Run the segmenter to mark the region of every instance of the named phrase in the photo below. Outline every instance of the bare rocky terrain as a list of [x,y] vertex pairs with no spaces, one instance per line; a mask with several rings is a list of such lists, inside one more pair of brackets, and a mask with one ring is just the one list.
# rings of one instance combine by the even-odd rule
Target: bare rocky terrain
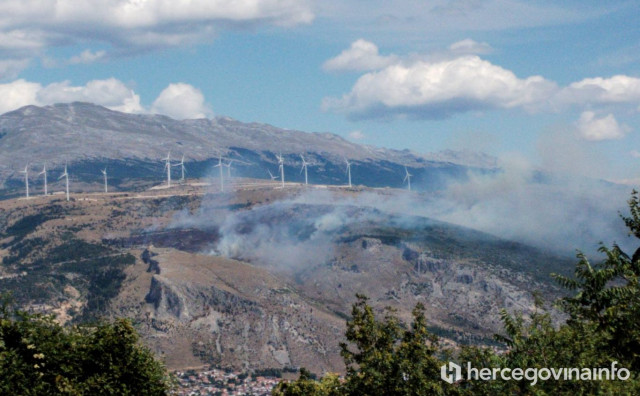
[[[418,301],[426,305],[431,330],[454,343],[492,343],[492,334],[500,331],[499,308],[528,313],[533,309],[532,292],[538,292],[550,302],[559,292],[547,275],[551,272],[567,272],[573,268],[573,261],[483,233],[405,213],[387,212],[384,208],[360,202],[362,197],[397,200],[408,194],[403,191],[294,186],[280,189],[277,183],[241,179],[225,194],[199,183],[187,183],[167,189],[148,189],[141,192],[74,194],[71,203],[55,196],[0,201],[0,289],[11,292],[23,307],[56,314],[60,321],[70,323],[104,317],[130,317],[148,345],[165,359],[170,368],[196,367],[205,363],[234,368],[308,367],[317,373],[342,370],[338,344],[343,338],[345,322],[356,293],[367,294],[380,314],[387,307],[395,308],[405,319]],[[413,193],[414,199],[428,201],[428,196]]]
[[[345,184],[345,158],[351,160],[354,185],[402,187],[405,165],[413,175],[413,188],[432,189],[441,187],[445,180],[465,178],[469,168],[486,173],[496,169],[496,159],[482,153],[446,151],[424,154],[406,150],[394,150],[357,144],[330,133],[312,133],[290,130],[253,122],[247,123],[225,117],[180,121],[159,115],[126,114],[88,103],[69,103],[42,107],[27,106],[0,116],[0,196],[12,197],[23,193],[24,175],[19,173],[27,166],[30,170],[32,191],[42,191],[43,177],[37,175],[45,164],[51,173],[49,179],[52,187],[61,190],[62,182],[56,179],[68,163],[72,191],[100,191],[102,179],[101,170],[107,167],[112,188],[126,191],[144,181],[158,181],[164,178],[164,159],[170,150],[174,164],[184,155],[189,177],[204,177],[221,155],[226,162],[233,160],[234,174],[246,177],[268,179],[268,169],[277,174],[276,154],[284,155],[287,180],[300,181],[301,153],[309,164],[309,178],[312,183]],[[174,167],[175,176],[180,170]]]

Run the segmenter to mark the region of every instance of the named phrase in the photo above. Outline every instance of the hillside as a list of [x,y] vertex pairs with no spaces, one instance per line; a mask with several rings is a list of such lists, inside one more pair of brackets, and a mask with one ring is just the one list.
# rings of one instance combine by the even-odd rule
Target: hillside
[[344,322],[356,293],[367,293],[378,310],[391,305],[405,318],[417,301],[425,303],[432,330],[454,342],[491,343],[491,335],[500,329],[498,309],[531,311],[534,290],[550,300],[559,293],[547,275],[550,271],[563,272],[573,269],[573,260],[550,255],[536,249],[457,226],[357,202],[369,193],[381,199],[401,200],[404,191],[366,191],[293,187],[278,190],[277,183],[238,184],[233,194],[224,194],[188,183],[169,189],[120,194],[79,194],[69,203],[55,196],[2,201],[0,205],[1,256],[0,289],[12,291],[20,304],[42,311],[55,312],[62,321],[89,320],[103,315],[132,317],[148,345],[164,357],[171,368],[191,367],[206,363],[235,368],[308,367],[317,372],[341,370],[338,345],[344,330]]
[[[24,185],[24,175],[19,173],[28,163],[32,173],[32,189],[42,190],[42,176],[37,176],[45,163],[54,176],[48,179],[53,186],[65,163],[69,164],[73,191],[94,191],[100,189],[101,169],[108,167],[112,186],[125,189],[131,179],[161,182],[164,177],[164,159],[170,150],[176,164],[184,154],[189,177],[206,176],[220,155],[227,161],[233,160],[233,174],[263,179],[268,178],[267,170],[277,173],[276,154],[281,153],[285,159],[285,172],[287,180],[300,181],[301,153],[309,163],[309,178],[312,183],[345,184],[345,157],[352,162],[353,182],[360,185],[402,187],[405,165],[414,176],[413,184],[416,188],[431,189],[440,187],[445,179],[465,177],[467,169],[493,170],[496,166],[496,159],[480,153],[447,151],[429,154],[421,154],[406,150],[393,150],[356,144],[330,133],[312,133],[283,129],[260,123],[245,123],[226,117],[178,121],[165,116],[121,113],[88,103],[70,103],[42,107],[28,106],[0,116],[0,180],[4,187],[0,195],[15,195]],[[174,168],[175,176],[180,171]]]

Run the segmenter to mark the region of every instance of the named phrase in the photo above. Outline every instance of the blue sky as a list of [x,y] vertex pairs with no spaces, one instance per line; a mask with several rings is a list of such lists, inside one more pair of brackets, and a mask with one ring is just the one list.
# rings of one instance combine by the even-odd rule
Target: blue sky
[[638,2],[475,0],[432,1],[404,0],[393,1],[365,0],[326,1],[266,0],[148,0],[22,1],[4,0],[0,6],[0,113],[26,105],[84,100],[127,112],[166,114],[176,118],[225,116],[306,131],[329,131],[361,143],[426,152],[448,149],[472,149],[539,168],[622,181],[636,180],[640,174],[640,31]]

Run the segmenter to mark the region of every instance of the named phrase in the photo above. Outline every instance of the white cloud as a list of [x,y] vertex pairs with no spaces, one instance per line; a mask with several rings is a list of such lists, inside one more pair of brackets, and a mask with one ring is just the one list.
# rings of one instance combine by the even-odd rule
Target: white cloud
[[[0,56],[19,51],[24,56],[39,56],[41,51],[56,46],[66,46],[90,41],[109,44],[115,52],[128,53],[151,48],[182,45],[210,40],[221,30],[237,27],[243,28],[262,25],[292,26],[311,22],[314,17],[308,0],[201,0],[179,1],[155,0],[63,0],[54,1],[36,0],[3,0],[0,4]],[[80,61],[87,60],[88,53],[75,60]]]
[[365,138],[365,134],[360,130],[353,130],[355,131],[351,131],[348,135],[349,138],[355,140],[361,140]]
[[88,64],[93,63],[100,60],[104,58],[106,54],[106,51],[102,50],[95,52],[90,51],[92,50],[87,49],[80,54],[75,56],[71,57],[68,62],[70,64]]
[[615,103],[636,102],[640,101],[640,78],[637,78],[624,75],[618,75],[608,78],[597,77],[595,78],[588,78],[571,84],[560,92],[557,99],[561,103],[576,103],[580,104],[587,103]]
[[454,59],[436,62],[418,61],[410,65],[396,64],[387,67],[382,70],[365,74],[358,79],[351,91],[339,99],[325,98],[323,108],[345,112],[355,117],[371,118],[402,114],[425,118],[440,118],[449,116],[453,113],[488,108],[507,108],[535,106],[542,100],[550,96],[557,89],[555,83],[536,75],[522,80],[510,71],[495,65],[476,56],[462,56]]
[[144,112],[139,96],[122,82],[114,78],[103,80],[97,80],[89,81],[85,86],[72,86],[68,81],[53,83],[43,87],[40,83],[29,82],[21,79],[5,84],[0,84],[0,114],[28,105],[42,106],[57,103],[80,101],[89,102],[104,106],[113,110],[134,113]]
[[28,105],[37,104],[37,94],[43,87],[38,83],[29,82],[22,79],[6,84],[0,84],[0,114]]
[[[388,43],[397,43],[400,37],[403,42],[423,44],[426,38],[433,38],[460,34],[460,32],[497,31],[530,27],[553,26],[570,24],[611,13],[612,4],[593,4],[583,7],[575,7],[565,2],[550,2],[515,0],[431,0],[427,1],[409,0],[363,0],[357,1],[317,1],[318,14],[333,23],[333,32],[353,35],[353,32],[370,37],[376,37],[377,41]],[[633,7],[625,6],[630,11],[634,11]],[[624,7],[618,5],[616,9]]]
[[[0,114],[29,105],[44,106],[59,103],[67,103],[79,101],[92,103],[106,107],[113,110],[128,113],[147,113],[149,110],[142,106],[139,95],[118,79],[110,78],[103,80],[92,80],[81,86],[74,86],[68,81],[57,82],[44,86],[39,83],[31,82],[21,79],[5,84],[0,84]],[[151,107],[150,112],[162,114],[178,119],[189,119],[211,117],[213,113],[207,104],[201,91],[191,85],[183,83],[175,83],[167,86],[154,101]]]
[[188,84],[182,83],[174,83],[166,87],[160,94],[153,104],[151,110],[154,113],[164,114],[177,119],[188,119],[205,118],[212,115],[212,111],[205,102],[205,98],[201,91]]
[[633,149],[635,150],[631,150],[629,154],[634,158],[640,158],[640,151]]
[[449,49],[452,53],[457,54],[485,54],[490,53],[494,50],[489,44],[484,42],[480,43],[475,41],[471,39],[465,39],[450,45]]
[[[587,78],[560,88],[556,83],[541,76],[518,77],[511,71],[485,60],[474,54],[492,51],[488,44],[466,39],[452,44],[447,51],[424,55],[412,54],[408,56],[381,56],[375,44],[361,40],[355,42],[338,56],[325,62],[324,68],[334,70],[362,70],[367,72],[360,76],[350,91],[338,98],[323,98],[323,109],[345,113],[351,118],[387,118],[392,117],[445,118],[457,113],[477,110],[518,108],[529,112],[556,111],[570,107],[590,107],[610,105],[637,107],[640,102],[640,78],[621,75],[605,78],[601,77]],[[615,119],[611,116],[598,121],[612,125]],[[618,125],[617,134],[624,132],[625,128]],[[586,132],[584,136],[596,136]]]
[[614,114],[609,114],[601,118],[597,118],[594,112],[590,111],[584,111],[576,123],[579,136],[586,140],[597,141],[619,139],[625,136],[629,132],[630,128],[624,124],[620,125],[613,115]]
[[329,71],[364,71],[380,69],[396,62],[398,58],[394,55],[386,56],[380,56],[378,48],[375,44],[365,40],[359,39],[352,43],[350,47],[342,52],[337,56],[326,61],[323,65],[323,69]]
[[85,86],[71,86],[68,81],[50,84],[39,91],[37,96],[39,104],[47,104],[62,103],[78,101],[93,103],[107,107],[114,110],[135,113],[143,112],[139,97],[135,92],[120,81],[114,78],[110,78],[105,80],[95,80],[89,81]]

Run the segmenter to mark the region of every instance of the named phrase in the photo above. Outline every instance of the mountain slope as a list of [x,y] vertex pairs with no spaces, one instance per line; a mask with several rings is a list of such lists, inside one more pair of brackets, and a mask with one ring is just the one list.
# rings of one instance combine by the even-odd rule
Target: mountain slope
[[414,175],[414,186],[437,187],[436,182],[448,177],[463,178],[468,168],[495,169],[495,159],[482,154],[449,151],[426,155],[404,150],[400,151],[355,144],[331,133],[309,133],[284,129],[264,124],[240,122],[226,117],[178,121],[165,116],[121,113],[88,103],[70,103],[43,107],[27,106],[0,116],[0,181],[5,182],[5,187],[18,187],[23,176],[18,173],[28,163],[32,164],[32,171],[41,170],[43,163],[47,163],[49,169],[60,169],[68,161],[71,175],[78,181],[99,183],[99,170],[106,166],[111,167],[115,185],[125,178],[140,177],[162,181],[163,159],[170,150],[176,162],[184,154],[190,177],[199,177],[205,175],[219,155],[234,160],[237,174],[251,177],[266,178],[269,167],[275,174],[277,167],[275,153],[284,154],[287,180],[301,181],[299,154],[304,154],[309,162],[310,181],[314,183],[344,184],[344,159],[348,158],[353,164],[352,168],[354,183],[372,186],[401,186],[406,165]]
[[84,321],[103,316],[132,318],[148,345],[165,356],[172,369],[207,363],[236,368],[307,367],[317,372],[342,370],[338,347],[355,293],[367,293],[378,314],[390,305],[405,319],[418,301],[424,303],[432,330],[456,342],[490,343],[492,334],[501,330],[499,310],[533,312],[532,292],[537,291],[549,302],[560,294],[548,272],[569,273],[574,261],[466,228],[425,218],[363,206],[339,198],[375,194],[407,195],[402,191],[348,191],[333,187],[334,198],[329,205],[316,196],[327,189],[298,187],[245,189],[233,193],[205,193],[204,189],[183,195],[160,190],[122,194],[79,194],[70,203],[55,196],[0,201],[0,289],[11,292],[21,306],[58,315],[61,321]]

